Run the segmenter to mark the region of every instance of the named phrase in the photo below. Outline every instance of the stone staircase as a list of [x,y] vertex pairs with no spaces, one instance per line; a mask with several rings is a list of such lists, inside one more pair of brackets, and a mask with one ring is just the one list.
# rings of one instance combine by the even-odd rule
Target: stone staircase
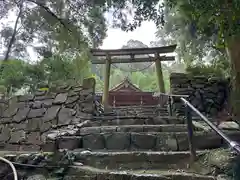
[[[175,117],[169,116],[166,106],[162,107],[143,107],[145,106],[116,108],[110,113],[99,112],[99,107],[94,103],[94,86],[85,86],[71,86],[61,87],[55,92],[38,92],[33,95],[27,95],[14,98],[6,104],[1,105],[0,122],[0,151],[5,154],[5,152],[12,157],[12,154],[20,153],[20,154],[44,151],[45,152],[57,152],[56,149],[67,149],[67,152],[72,152],[76,155],[74,166],[71,167],[64,178],[64,180],[121,180],[139,180],[143,179],[150,180],[166,180],[170,179],[179,180],[213,180],[215,177],[202,174],[197,170],[189,167],[190,158],[187,129],[185,122],[184,117]],[[202,121],[195,119],[197,125],[194,128],[194,140],[198,156],[208,153],[208,149],[212,149],[227,146],[216,133],[199,125]],[[233,140],[240,141],[240,131],[229,129],[224,131]],[[32,161],[23,164],[31,165]],[[0,166],[0,175],[3,168]],[[17,158],[16,162],[22,158]]]
[[[84,165],[79,168],[79,176],[83,179],[107,179],[111,180],[120,179],[154,179],[165,180],[169,179],[180,180],[212,180],[216,177],[198,174],[196,170],[189,168],[190,158],[187,131],[187,127],[183,117],[173,117],[161,115],[157,116],[154,114],[148,114],[148,116],[113,116],[106,116],[89,122],[87,127],[81,128],[80,133],[82,151],[76,150],[78,161]],[[214,131],[204,131],[202,128],[194,127],[194,140],[198,155],[204,154],[210,149],[226,146],[220,137]],[[223,131],[235,140],[239,140],[240,131]],[[137,110],[132,108],[132,111]],[[126,108],[121,111],[128,109]]]

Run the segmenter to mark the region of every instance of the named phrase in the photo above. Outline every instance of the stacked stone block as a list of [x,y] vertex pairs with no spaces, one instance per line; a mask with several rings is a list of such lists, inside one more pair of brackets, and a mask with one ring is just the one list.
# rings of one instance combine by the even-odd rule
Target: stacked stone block
[[[199,111],[208,116],[216,116],[218,112],[225,108],[225,102],[228,102],[229,96],[229,80],[218,78],[213,77],[209,78],[204,76],[191,76],[186,74],[180,73],[172,73],[170,77],[171,93],[179,95],[189,95],[188,99]],[[175,97],[177,98],[173,98],[173,109],[176,115],[184,115],[184,106],[179,97]]]
[[39,91],[34,94],[25,95],[12,98],[8,103],[8,105],[3,106],[2,112],[0,115],[0,150],[31,151],[36,151],[41,150],[48,151],[52,151],[57,147],[57,139],[62,136],[73,136],[77,134],[81,125],[81,122],[91,118],[95,114],[96,108],[94,102],[94,92],[95,84],[84,83],[83,86],[66,86],[57,88],[54,92],[50,91]]

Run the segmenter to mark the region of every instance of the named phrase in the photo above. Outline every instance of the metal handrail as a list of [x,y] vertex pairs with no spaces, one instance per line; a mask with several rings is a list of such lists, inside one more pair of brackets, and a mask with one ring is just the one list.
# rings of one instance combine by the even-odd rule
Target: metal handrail
[[16,169],[12,162],[2,157],[0,157],[0,161],[2,161],[9,165],[11,169],[13,172],[13,176],[14,180],[18,180],[18,177]]
[[155,93],[155,95],[153,96],[158,97],[156,96],[164,95],[170,97],[186,97],[186,98],[190,96],[188,95],[181,95],[173,94],[159,93]]
[[190,95],[180,95],[170,94],[158,93],[159,97],[161,95],[165,95],[169,97],[169,113],[171,117],[172,115],[172,98],[175,97],[179,97],[181,100],[185,105],[185,113],[187,120],[188,134],[189,144],[189,148],[191,155],[191,157],[192,161],[196,160],[196,150],[194,146],[193,137],[193,126],[192,122],[191,111],[193,111],[204,120],[204,122],[208,124],[212,130],[213,130],[227,142],[233,150],[234,149],[239,155],[240,153],[240,144],[234,141],[233,141],[223,132],[215,125],[210,121],[209,121],[207,117],[205,116],[189,102],[186,98],[190,97],[188,96]]
[[231,147],[232,148],[238,152],[240,155],[240,144],[234,141],[233,141],[225,134],[215,125],[210,121],[209,121],[207,117],[205,116],[198,110],[188,101],[185,98],[181,97],[180,99],[184,102],[186,106],[190,107],[191,109],[192,110],[202,118],[211,128],[212,129],[226,141]]

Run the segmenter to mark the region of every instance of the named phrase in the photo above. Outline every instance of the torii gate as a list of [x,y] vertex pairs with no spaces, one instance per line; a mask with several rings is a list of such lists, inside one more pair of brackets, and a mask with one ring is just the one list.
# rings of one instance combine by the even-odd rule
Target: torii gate
[[[91,51],[92,56],[97,57],[105,57],[105,59],[98,59],[96,58],[91,60],[92,64],[105,64],[104,83],[104,88],[102,100],[103,106],[106,111],[108,107],[109,89],[110,70],[112,62],[113,63],[126,63],[147,62],[153,62],[155,61],[156,70],[156,74],[158,79],[159,91],[163,93],[165,93],[165,89],[162,70],[161,61],[174,61],[176,57],[172,56],[160,56],[160,54],[162,54],[171,53],[175,51],[176,47],[176,45],[171,45],[169,46],[160,47],[148,48],[142,48],[120,49],[107,50],[99,49],[91,49],[90,53]],[[150,57],[139,58],[135,57],[138,55],[154,55],[153,57],[149,56]],[[116,58],[120,56],[128,57],[126,58]]]

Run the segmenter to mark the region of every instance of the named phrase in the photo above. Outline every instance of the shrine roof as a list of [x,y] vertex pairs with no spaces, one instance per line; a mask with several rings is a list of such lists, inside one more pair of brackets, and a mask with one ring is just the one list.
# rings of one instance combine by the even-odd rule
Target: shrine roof
[[113,92],[114,90],[114,92],[123,90],[124,89],[130,89],[136,92],[142,92],[142,90],[140,89],[135,85],[127,78],[124,79],[124,80],[109,90],[109,91]]

